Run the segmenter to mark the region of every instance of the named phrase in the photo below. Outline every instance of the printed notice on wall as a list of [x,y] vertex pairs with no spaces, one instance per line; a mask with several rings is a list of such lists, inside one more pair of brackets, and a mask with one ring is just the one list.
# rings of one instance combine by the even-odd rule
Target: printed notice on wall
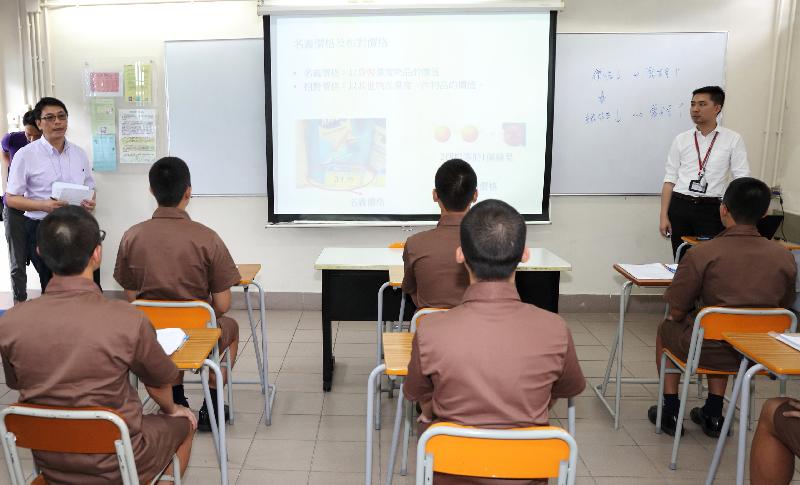
[[156,158],[156,109],[119,109],[119,155],[121,163],[154,163]]
[[153,74],[152,65],[143,63],[136,63],[134,64],[128,64],[124,66],[123,76],[124,86],[124,94],[125,100],[129,103],[134,103],[140,105],[146,105],[151,104],[153,100],[152,95],[153,88],[152,79]]
[[103,72],[93,71],[88,73],[88,92],[89,96],[112,96],[117,97],[122,96],[122,89],[121,76],[120,72]]

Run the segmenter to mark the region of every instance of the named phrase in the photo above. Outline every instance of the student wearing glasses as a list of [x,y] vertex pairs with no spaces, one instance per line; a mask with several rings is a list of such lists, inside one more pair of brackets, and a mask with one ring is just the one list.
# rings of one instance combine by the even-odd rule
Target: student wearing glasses
[[[17,152],[9,174],[6,196],[6,201],[9,207],[25,211],[28,249],[28,254],[39,276],[41,286],[43,293],[52,276],[52,272],[37,253],[37,229],[42,219],[49,213],[68,203],[51,199],[53,183],[57,181],[85,185],[94,190],[95,182],[91,173],[92,166],[86,153],[83,149],[67,140],[65,136],[68,126],[68,111],[63,102],[53,97],[43,97],[33,109],[37,126],[42,133],[42,137],[22,148]],[[82,201],[81,206],[91,212],[96,207],[94,199]],[[99,285],[99,272],[95,272],[95,280]]]

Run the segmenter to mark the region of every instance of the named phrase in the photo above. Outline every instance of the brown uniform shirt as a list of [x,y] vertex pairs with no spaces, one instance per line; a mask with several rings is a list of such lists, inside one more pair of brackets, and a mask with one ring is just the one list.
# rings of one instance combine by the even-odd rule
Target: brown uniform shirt
[[[210,303],[210,294],[222,292],[239,283],[241,276],[225,244],[215,231],[199,223],[192,221],[186,212],[178,208],[160,207],[154,213],[152,219],[133,226],[124,234],[119,247],[114,274],[115,279],[125,290],[136,291],[137,298],[160,300],[202,300]],[[226,348],[238,338],[238,325],[233,318],[218,316],[217,322],[222,331],[220,342],[221,349]]]
[[[99,288],[91,281],[78,276],[66,277],[55,276],[51,281],[42,297],[13,307],[0,320],[0,347],[7,386],[20,392],[19,400],[24,403],[71,407],[101,406],[111,408],[121,415],[129,428],[138,472],[142,480],[151,480],[169,460],[189,430],[188,420],[163,416],[143,416],[141,403],[136,391],[129,383],[128,373],[133,371],[145,385],[158,387],[175,382],[179,371],[157,342],[155,332],[146,316],[134,307],[124,302],[104,298]],[[49,483],[111,483],[120,481],[116,457],[112,455],[79,455],[36,452],[35,456]]]
[[224,291],[239,283],[240,274],[224,242],[213,230],[199,223],[192,221],[186,212],[177,208],[159,207],[154,213],[152,219],[133,226],[124,234],[120,244],[113,277],[124,289],[136,291],[138,299],[209,300],[210,294]]
[[455,256],[456,248],[460,246],[460,223],[463,218],[463,214],[446,214],[441,216],[437,228],[411,236],[406,242],[403,254],[404,268],[404,278],[402,284],[402,290],[411,297],[417,307],[451,308],[459,304],[469,281],[468,275],[464,266],[456,262]]
[[[701,300],[701,306],[747,307],[788,307],[794,300],[797,268],[791,253],[777,242],[768,240],[759,234],[755,226],[737,225],[725,230],[712,240],[695,246],[688,251],[681,261],[672,283],[664,294],[672,312],[679,311],[684,317],[675,322],[665,321],[660,331],[665,345],[683,359],[687,354],[694,318],[696,300]],[[701,352],[701,364],[705,367],[720,370],[736,370],[741,359],[739,354],[724,342],[705,342]]]
[[[522,302],[513,283],[501,282],[478,282],[468,288],[460,305],[446,312],[428,315],[421,321],[412,345],[412,354],[404,389],[407,399],[418,401],[432,400],[432,410],[438,420],[489,428],[525,427],[548,424],[548,407],[551,399],[572,397],[583,391],[585,382],[576,354],[570,331],[562,318],[555,314]],[[454,483],[509,483],[495,480],[470,480],[460,476]],[[447,475],[437,475],[436,483],[449,483]]]

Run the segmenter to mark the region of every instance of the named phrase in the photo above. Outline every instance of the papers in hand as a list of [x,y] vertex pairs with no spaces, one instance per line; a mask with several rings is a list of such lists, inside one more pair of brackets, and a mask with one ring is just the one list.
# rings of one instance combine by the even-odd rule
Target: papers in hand
[[769,332],[769,335],[789,346],[796,350],[800,351],[800,334],[796,333],[783,333]]
[[648,264],[619,264],[618,266],[637,280],[672,280],[674,276],[674,273],[668,269],[666,265],[659,263],[652,263]]
[[167,355],[171,355],[179,349],[188,338],[188,336],[181,328],[167,328],[156,330],[158,341]]
[[51,197],[56,200],[64,201],[72,205],[80,205],[82,200],[91,200],[94,196],[94,191],[87,186],[83,185],[63,182],[53,182]]

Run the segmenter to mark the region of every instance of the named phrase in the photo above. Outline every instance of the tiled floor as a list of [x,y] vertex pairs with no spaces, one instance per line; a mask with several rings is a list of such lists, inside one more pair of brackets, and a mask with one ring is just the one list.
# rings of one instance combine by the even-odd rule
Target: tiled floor
[[[375,363],[375,328],[373,322],[343,322],[334,325],[336,368],[332,393],[323,393],[321,389],[321,329],[319,312],[272,311],[268,313],[269,359],[270,377],[278,386],[272,427],[263,426],[262,397],[256,386],[237,386],[236,391],[236,423],[228,427],[228,449],[231,484],[330,485],[364,483],[364,433],[366,378]],[[576,399],[579,454],[579,484],[615,485],[702,484],[716,443],[687,419],[687,432],[682,441],[677,471],[669,471],[668,464],[672,440],[664,435],[656,435],[646,417],[646,409],[655,402],[656,386],[626,385],[623,389],[621,428],[614,432],[612,419],[589,388]],[[614,314],[566,314],[584,372],[590,384],[598,383],[602,375],[617,322]],[[659,315],[631,314],[626,321],[625,376],[655,377],[654,344]],[[210,434],[196,434],[186,484],[219,484],[219,475]],[[385,423],[376,442],[374,484],[386,473],[394,400],[383,399],[382,415]],[[255,359],[245,312],[231,312],[241,325],[241,356],[236,368],[238,376],[256,377]],[[732,441],[727,447],[716,484],[734,483],[735,448]],[[759,378],[757,384],[758,398],[777,395],[777,383]],[[13,402],[17,394],[0,383],[0,406]],[[413,484],[414,451],[410,455],[410,476],[395,475],[394,484]],[[201,403],[199,386],[190,386],[189,399],[195,411]],[[563,401],[554,410],[554,424],[566,415]],[[790,383],[789,394],[797,397],[800,386]],[[0,469],[0,484],[7,483],[5,471]],[[759,398],[755,416],[762,403]]]

